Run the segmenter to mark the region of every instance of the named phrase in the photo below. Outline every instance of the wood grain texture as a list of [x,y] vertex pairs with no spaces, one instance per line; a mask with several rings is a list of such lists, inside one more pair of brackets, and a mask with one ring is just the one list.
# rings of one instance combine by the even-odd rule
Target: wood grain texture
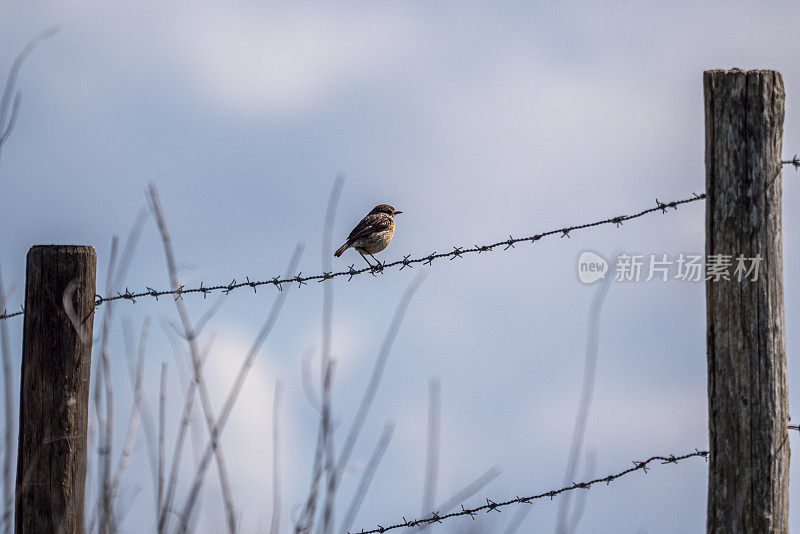
[[[96,255],[93,247],[65,245],[32,246],[27,257],[24,333],[20,397],[20,416],[16,492],[15,532],[20,533],[62,532],[70,534],[83,532],[84,515],[84,488],[86,471],[86,439],[96,267]],[[64,291],[73,280],[78,284],[72,301],[77,316],[84,319],[83,325],[88,333],[84,343],[72,324],[63,306]]]
[[712,70],[704,73],[706,136],[706,257],[717,254],[733,255],[734,260],[739,255],[763,258],[756,281],[746,277],[740,282],[730,269],[730,280],[706,281],[708,366],[709,431],[710,449],[707,532],[788,532],[789,447],[788,434],[788,396],[785,345],[781,203],[781,157],[785,94],[781,74],[775,71]]

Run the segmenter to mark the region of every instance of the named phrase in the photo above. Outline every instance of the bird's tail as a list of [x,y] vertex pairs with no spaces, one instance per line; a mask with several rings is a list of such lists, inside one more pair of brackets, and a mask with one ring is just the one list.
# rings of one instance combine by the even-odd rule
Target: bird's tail
[[344,251],[348,248],[349,248],[350,244],[348,243],[343,244],[338,250],[335,251],[334,256],[339,257],[341,256]]

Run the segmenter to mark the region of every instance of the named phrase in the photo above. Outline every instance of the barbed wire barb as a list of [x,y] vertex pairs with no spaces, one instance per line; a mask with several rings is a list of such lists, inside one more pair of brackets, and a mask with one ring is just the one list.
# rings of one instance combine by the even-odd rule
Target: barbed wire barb
[[[398,271],[417,263],[431,266],[435,259],[446,258],[452,261],[457,258],[463,258],[467,254],[479,254],[492,251],[499,246],[506,250],[515,248],[515,244],[525,242],[533,243],[545,237],[558,235],[562,238],[571,238],[571,232],[612,224],[618,227],[624,222],[642,217],[655,212],[667,213],[667,207],[677,210],[678,206],[698,201],[706,198],[705,194],[692,193],[693,197],[669,202],[662,202],[656,199],[656,206],[628,215],[621,215],[588,223],[559,228],[524,237],[512,237],[493,243],[477,244],[470,248],[455,246],[447,252],[439,253],[435,251],[427,255],[411,259],[411,254],[405,255],[401,259],[390,262],[382,262],[356,270],[354,263],[346,270],[303,276],[302,272],[293,277],[278,277],[262,280],[251,280],[248,276],[242,283],[233,278],[229,284],[206,286],[202,283],[197,287],[191,288],[180,287],[168,290],[157,290],[145,285],[146,291],[132,293],[126,288],[125,293],[109,296],[95,295],[95,307],[108,302],[123,299],[134,303],[141,297],[152,297],[157,300],[159,296],[172,295],[177,300],[190,293],[201,293],[205,297],[208,293],[218,292],[226,294],[243,287],[252,288],[255,293],[257,286],[272,285],[281,291],[283,283],[297,283],[299,288],[313,280],[321,282],[345,276],[349,282],[353,277],[368,273],[375,276],[395,267],[399,267]],[[25,314],[23,309],[17,312],[10,313],[4,312],[0,317],[0,321]],[[783,163],[794,164],[793,160]],[[798,166],[800,161],[796,156]]]

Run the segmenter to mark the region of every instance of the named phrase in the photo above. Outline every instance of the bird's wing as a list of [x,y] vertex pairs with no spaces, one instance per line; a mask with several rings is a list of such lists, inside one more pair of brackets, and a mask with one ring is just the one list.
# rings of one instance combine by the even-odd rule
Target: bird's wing
[[391,227],[391,220],[388,216],[381,214],[375,214],[373,215],[369,215],[363,218],[350,233],[347,241],[350,243],[366,237],[376,232],[386,230]]

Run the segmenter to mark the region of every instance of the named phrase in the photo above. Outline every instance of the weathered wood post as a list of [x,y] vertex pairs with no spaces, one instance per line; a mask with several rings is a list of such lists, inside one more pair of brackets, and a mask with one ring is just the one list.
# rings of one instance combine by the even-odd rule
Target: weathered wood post
[[[16,492],[15,532],[19,534],[50,532],[79,533],[83,531],[84,505],[84,489],[86,469],[86,441],[92,330],[96,271],[96,253],[91,246],[48,245],[31,247],[27,257],[23,349],[20,398],[20,416]],[[79,333],[73,323],[77,322],[84,333]],[[66,299],[69,303],[65,308],[65,292],[69,288]]]
[[[785,93],[781,73],[769,70],[743,71],[736,69],[705,71],[704,76],[706,135],[706,166],[707,344],[710,457],[707,520],[707,532],[788,532],[789,478],[788,403],[782,258],[781,159]],[[757,272],[745,273],[757,264]]]

